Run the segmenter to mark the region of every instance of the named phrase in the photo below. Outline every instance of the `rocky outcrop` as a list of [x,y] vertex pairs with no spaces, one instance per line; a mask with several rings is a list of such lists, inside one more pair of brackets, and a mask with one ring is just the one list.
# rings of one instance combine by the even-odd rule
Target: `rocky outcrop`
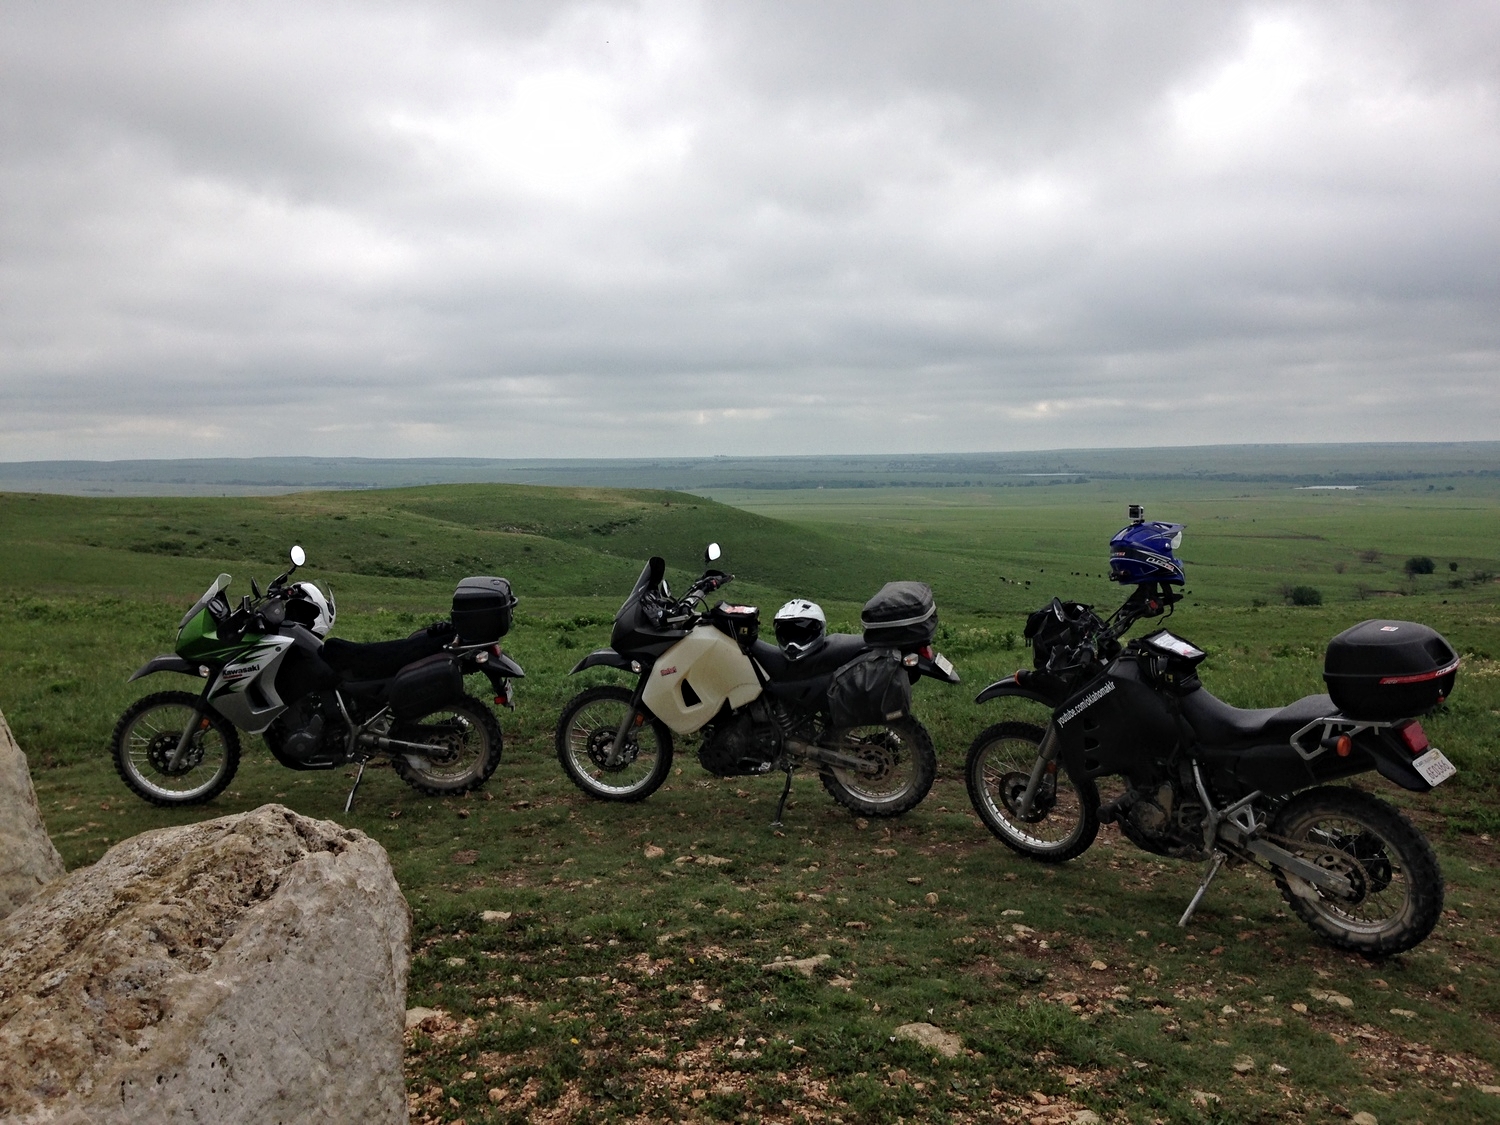
[[52,882],[0,924],[0,1117],[20,1122],[117,1123],[152,1121],[239,1123],[326,1121],[381,1125],[408,1119],[401,1066],[410,916],[382,847],[362,833],[270,804],[252,812],[183,827],[152,831],[122,842],[92,866]]
[[64,874],[64,864],[48,835],[42,821],[25,756],[13,736],[4,715],[0,712],[0,918],[5,917],[30,898],[46,883]]

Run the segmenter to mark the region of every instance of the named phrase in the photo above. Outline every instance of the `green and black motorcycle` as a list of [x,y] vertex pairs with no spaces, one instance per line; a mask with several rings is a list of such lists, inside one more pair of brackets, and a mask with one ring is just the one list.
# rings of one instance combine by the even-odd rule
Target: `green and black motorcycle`
[[361,644],[326,637],[336,615],[335,603],[312,583],[289,581],[306,559],[302,547],[292,547],[291,566],[261,593],[255,582],[236,608],[226,594],[231,575],[221,574],[179,622],[175,653],[154,657],[134,673],[131,680],[159,672],[173,672],[204,679],[201,692],[167,691],[147,695],[128,708],[115,727],[112,747],[115,766],[125,784],[143,800],[162,806],[196,805],[215,798],[234,778],[240,759],[239,730],[261,734],[277,761],[294,770],[326,770],[355,763],[359,770],[345,806],[348,812],[368,761],[384,757],[412,787],[437,796],[480,788],[500,763],[502,732],[490,708],[464,690],[464,676],[481,672],[492,682],[496,703],[514,707],[512,682],[525,674],[497,643],[511,625],[516,598],[503,577],[464,578],[454,595],[452,617],[398,640]]

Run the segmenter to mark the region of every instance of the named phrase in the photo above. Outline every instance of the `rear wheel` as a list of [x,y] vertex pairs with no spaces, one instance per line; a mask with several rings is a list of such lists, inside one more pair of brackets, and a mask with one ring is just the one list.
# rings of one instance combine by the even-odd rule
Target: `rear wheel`
[[[143,799],[158,806],[187,806],[205,803],[223,791],[238,770],[240,750],[238,733],[231,723],[197,696],[187,692],[171,691],[151,694],[134,703],[119,719],[112,737],[112,753],[116,769],[127,788]],[[177,751],[184,731],[191,731],[180,755]]]
[[1030,723],[1006,722],[984,729],[971,746],[966,763],[966,782],[972,805],[990,831],[1011,849],[1027,857],[1050,863],[1066,861],[1085,852],[1098,833],[1098,792],[1092,780],[1075,781],[1055,762],[1048,764],[1027,815],[1019,810],[1045,731]]
[[920,722],[911,717],[897,721],[853,728],[839,732],[833,748],[858,758],[864,763],[859,767],[827,767],[820,773],[822,784],[836,801],[853,812],[872,817],[892,817],[906,813],[919,804],[931,789],[936,773],[936,757],[930,737]]
[[[669,728],[640,706],[633,707],[634,693],[622,687],[607,685],[588,689],[567,703],[559,720],[555,737],[558,758],[566,774],[584,793],[601,800],[628,802],[641,801],[662,785],[670,771],[673,749]],[[630,723],[621,753],[614,755],[614,744],[622,723]]]
[[1442,872],[1429,842],[1397,809],[1370,795],[1344,787],[1324,787],[1301,793],[1281,809],[1270,829],[1277,843],[1314,864],[1344,876],[1353,885],[1349,894],[1339,895],[1277,869],[1275,878],[1284,898],[1307,925],[1334,946],[1368,955],[1389,955],[1412,949],[1431,933],[1441,913],[1444,894]]
[[457,794],[478,789],[488,780],[500,762],[503,742],[502,732],[491,711],[479,700],[466,695],[460,699],[411,723],[400,724],[392,732],[392,737],[429,746],[431,750],[425,754],[398,752],[392,764],[401,778],[418,791],[437,796]]

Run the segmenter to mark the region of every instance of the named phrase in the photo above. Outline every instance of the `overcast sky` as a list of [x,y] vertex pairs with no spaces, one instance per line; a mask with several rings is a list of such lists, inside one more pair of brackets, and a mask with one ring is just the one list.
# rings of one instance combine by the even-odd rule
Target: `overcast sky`
[[11,1],[0,20],[0,460],[291,454],[533,456],[961,451],[1239,442],[1500,439],[1500,5],[1493,3],[961,2],[237,3]]

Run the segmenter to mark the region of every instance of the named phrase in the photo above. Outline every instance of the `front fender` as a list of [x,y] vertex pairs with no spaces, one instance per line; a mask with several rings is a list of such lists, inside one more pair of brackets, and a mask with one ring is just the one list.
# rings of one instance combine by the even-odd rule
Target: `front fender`
[[592,652],[584,658],[569,672],[570,676],[591,667],[600,666],[611,667],[626,671],[632,671],[632,660],[622,655],[611,648],[605,648]]
[[175,655],[160,655],[149,661],[130,676],[127,682],[131,682],[148,675],[164,671],[171,671],[194,676],[199,676],[199,666]]
[[1027,670],[1019,670],[1010,677],[991,684],[978,694],[974,702],[981,703],[995,699],[1008,697],[1021,698],[1041,703],[1054,709],[1062,701],[1028,683],[1031,675]]

